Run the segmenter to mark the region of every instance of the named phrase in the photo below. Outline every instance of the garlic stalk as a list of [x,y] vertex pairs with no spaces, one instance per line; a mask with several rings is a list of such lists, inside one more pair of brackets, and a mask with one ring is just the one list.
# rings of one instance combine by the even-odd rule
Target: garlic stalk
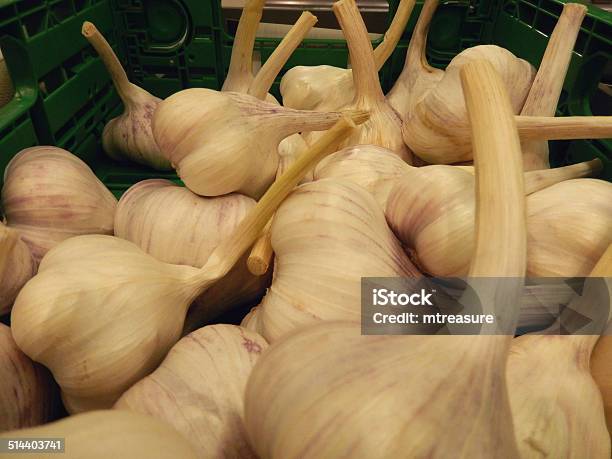
[[[459,450],[464,457],[518,457],[504,376],[506,357],[513,336],[361,336],[359,322],[325,322],[299,330],[274,345],[257,361],[247,384],[245,403],[245,424],[252,446],[261,458],[370,457],[454,457]],[[470,274],[475,277],[494,276],[524,277],[526,244],[520,143],[512,117],[511,105],[501,82],[489,65],[473,62],[463,68],[468,111],[474,129],[476,170],[479,180],[477,225],[480,230]],[[516,318],[515,301],[520,290],[520,281],[514,285],[509,279],[494,289],[495,304],[482,305],[499,312],[506,311],[508,316],[499,320],[511,327]],[[448,414],[461,410],[461,423]],[[490,129],[489,122],[496,119],[496,130]],[[500,231],[488,231],[493,223]],[[481,298],[492,298],[483,292]]]
[[[518,445],[521,458],[561,457],[574,458],[588,457],[606,459],[611,456],[610,437],[606,428],[601,395],[589,371],[589,359],[599,336],[587,331],[576,331],[583,334],[570,336],[556,335],[523,335],[513,340],[507,368],[507,380]],[[577,313],[589,316],[588,309],[602,308],[612,295],[612,282],[600,279],[586,279],[582,294],[571,303],[560,316],[560,324],[567,326],[566,321],[571,322]],[[591,272],[590,277],[612,277],[612,244]]]
[[239,21],[235,36],[227,75],[221,90],[226,91],[245,93],[247,92],[253,80],[253,71],[252,67],[253,55],[253,49],[256,37],[257,29],[262,16],[265,0],[247,0],[243,8]]
[[[59,456],[65,459],[106,459],[110,458],[119,459],[194,459],[198,457],[187,440],[164,422],[140,414],[115,410],[102,410],[68,417],[58,421],[38,427],[13,431],[0,434],[0,438],[9,439],[21,439],[44,438],[53,441],[58,438],[64,439],[65,451]],[[20,459],[29,459],[33,457],[32,451],[10,453],[11,458]]]
[[[178,92],[161,102],[153,117],[153,134],[162,151],[176,167],[178,174],[190,190],[197,194],[205,196],[216,196],[238,191],[257,200],[274,180],[278,164],[278,147],[281,140],[293,134],[303,131],[328,129],[343,116],[340,112],[313,112],[292,110],[259,100],[249,95],[198,88],[193,88]],[[362,110],[348,113],[359,124],[367,118],[367,114]]]
[[[117,208],[114,226],[116,236],[130,241],[158,260],[167,263],[192,266],[198,268],[204,265],[214,249],[234,232],[240,223],[255,206],[256,201],[240,194],[233,194],[212,198],[201,197],[167,180],[152,179],[139,182],[122,195]],[[240,305],[255,301],[262,297],[270,279],[250,276],[242,259],[233,267],[228,274],[195,300],[188,313],[186,321],[188,329],[198,328],[224,312]]]
[[255,458],[254,454],[249,446],[243,424],[243,396],[249,374],[256,361],[268,345],[260,335],[236,326],[219,324],[202,328],[181,339],[170,351],[162,363],[154,372],[137,383],[124,393],[115,405],[115,409],[138,412],[164,421],[191,441],[199,457],[204,458]]
[[[413,158],[411,152],[404,143],[401,132],[401,120],[395,111],[387,102],[381,88],[370,42],[365,25],[354,0],[342,0],[334,3],[332,7],[345,36],[351,57],[353,82],[355,87],[355,96],[353,100],[346,108],[366,110],[370,113],[370,119],[363,124],[342,146],[369,144],[380,146],[391,150],[406,162],[411,163]],[[307,144],[317,138],[317,133],[305,137]]]
[[28,246],[37,264],[49,249],[70,237],[86,234],[112,234],[115,209],[117,200],[82,160],[65,150],[49,146],[40,146],[25,149],[18,153],[8,164],[4,174],[4,185],[2,189],[2,202],[8,226],[17,230],[22,239]]
[[359,320],[360,313],[361,277],[396,277],[403,276],[416,277],[421,276],[404,254],[400,245],[388,228],[381,208],[367,191],[357,185],[341,180],[324,179],[302,185],[296,189],[275,214],[271,231],[271,244],[276,255],[272,284],[258,308],[258,331],[271,343],[293,329],[322,320]]
[[18,293],[22,287],[36,272],[36,264],[33,259],[30,251],[26,244],[21,240],[18,231],[8,228],[0,221],[0,316],[9,312]]
[[[601,161],[596,160],[561,168],[524,173],[528,215],[528,275],[533,277],[586,275],[601,254],[607,239],[606,232],[612,231],[611,185],[600,180],[568,179],[595,174],[601,169]],[[473,222],[475,213],[474,191],[474,176],[467,171],[456,167],[439,165],[407,170],[391,189],[386,206],[386,216],[391,228],[410,253],[414,262],[422,271],[438,277],[464,276],[467,272],[475,238]]]
[[[317,66],[296,66],[286,72],[281,81],[280,89],[284,106],[296,109],[309,110],[338,110],[344,108],[352,102],[355,95],[355,90],[351,69],[344,69],[327,65]],[[374,58],[377,71],[379,71],[391,55],[403,33],[415,4],[415,0],[400,0],[396,13],[382,41],[374,50]]]
[[[555,114],[575,44],[582,22],[587,11],[586,6],[578,3],[568,3],[563,6],[563,10],[553,31],[549,38],[545,52],[526,100],[521,111],[521,115],[539,116],[554,116]],[[526,142],[522,144],[525,170],[543,169],[549,167],[548,144],[545,140],[538,142]]]
[[94,48],[100,57],[110,75],[116,90],[124,105],[124,113],[108,122],[105,127],[102,136],[102,143],[104,151],[112,158],[116,160],[128,159],[137,163],[151,167],[157,170],[172,170],[171,166],[167,159],[162,155],[156,143],[151,130],[151,121],[155,110],[161,100],[143,89],[131,83],[117,57],[104,37],[91,22],[85,21],[82,27],[82,34]]
[[340,138],[347,135],[355,125],[347,118],[342,118],[317,144],[312,146],[269,190],[240,223],[232,235],[217,246],[202,268],[160,262],[129,241],[109,236],[91,235],[71,238],[55,247],[45,256],[36,275],[23,287],[14,304],[11,319],[13,336],[20,349],[34,360],[48,367],[61,388],[65,406],[71,413],[112,406],[122,393],[156,368],[172,345],[179,339],[187,310],[192,301],[228,273],[257,237],[278,206],[302,177],[306,169],[319,161]]
[[13,85],[12,80],[7,67],[6,62],[0,50],[0,108],[8,104],[13,98],[15,94],[15,90]]
[[56,406],[55,387],[52,379],[46,370],[33,362],[19,350],[12,337],[10,328],[0,322],[0,379],[2,383],[2,391],[0,391],[0,432],[39,425],[49,421],[54,414]]

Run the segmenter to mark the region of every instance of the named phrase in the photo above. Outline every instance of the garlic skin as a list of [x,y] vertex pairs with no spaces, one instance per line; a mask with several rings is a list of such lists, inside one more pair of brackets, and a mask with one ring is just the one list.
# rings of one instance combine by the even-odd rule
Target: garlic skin
[[138,412],[164,421],[190,440],[201,458],[256,458],[247,440],[243,424],[243,395],[250,372],[256,361],[268,345],[260,335],[236,326],[219,324],[202,328],[181,339],[170,351],[166,358],[154,372],[137,383],[124,393],[115,405],[115,409]]
[[[196,459],[197,455],[187,440],[166,424],[147,416],[124,411],[112,410],[101,410],[68,417],[58,421],[35,428],[17,430],[0,434],[0,438],[64,438],[66,447],[61,457],[65,459],[107,459],[111,457],[117,459]],[[31,451],[21,453],[12,453],[10,457],[25,459],[33,457]]]
[[459,74],[461,67],[470,62],[482,59],[491,63],[499,74],[510,96],[512,109],[514,114],[520,113],[534,78],[535,70],[528,62],[515,56],[503,48],[493,45],[480,45],[464,50],[452,59],[439,82],[422,98],[416,103],[410,115],[405,118],[402,131],[404,140],[417,156],[431,164],[449,164],[472,160],[472,145],[470,135],[464,135],[467,124],[467,116]]
[[[178,174],[189,189],[195,193],[204,196],[216,196],[238,191],[257,200],[274,180],[278,164],[277,146],[286,137],[302,131],[329,129],[342,115],[338,112],[323,113],[292,110],[262,101],[247,95],[230,92],[218,92],[210,89],[194,88],[181,91],[164,100],[154,114],[153,131],[156,140],[162,151],[176,167]],[[356,114],[357,119],[363,119],[363,112]],[[179,114],[189,113],[188,117]]]
[[47,251],[59,243],[71,237],[86,234],[112,234],[114,216],[117,200],[83,161],[66,150],[49,146],[26,148],[18,153],[9,163],[5,171],[2,193],[2,203],[5,213],[7,225],[19,231],[21,238],[29,247],[36,262],[40,261]]
[[51,376],[44,368],[33,362],[19,350],[12,337],[10,328],[0,322],[0,379],[2,383],[2,391],[0,391],[0,432],[40,425],[50,420],[54,414],[56,404],[55,387]]
[[0,316],[10,312],[11,307],[18,293],[22,287],[36,272],[36,264],[27,245],[21,240],[18,231],[8,228],[0,221]]
[[591,374],[597,385],[602,395],[607,427],[609,432],[612,432],[612,341],[609,331],[605,335],[600,337],[595,347],[591,356],[590,365]]
[[[253,199],[239,194],[233,194],[212,198],[201,197],[167,180],[159,179],[143,180],[132,187],[120,198],[115,218],[115,235],[132,242],[156,259],[168,263],[197,267],[203,267],[214,249],[234,232],[247,213],[253,209],[256,203]],[[194,330],[232,308],[261,299],[269,282],[270,278],[250,275],[243,260],[235,265],[227,275],[194,301],[186,320],[186,329]]]
[[320,320],[360,320],[361,277],[374,277],[421,276],[403,253],[400,245],[387,226],[382,210],[372,196],[364,189],[352,183],[335,179],[323,179],[299,186],[279,208],[273,220],[271,232],[271,243],[276,255],[272,284],[257,310],[257,329],[270,344],[292,330]]
[[255,307],[251,308],[251,310],[245,315],[240,324],[241,327],[253,332],[257,333],[259,329],[258,320],[259,307]]
[[332,178],[350,181],[364,188],[371,193],[384,210],[390,192],[396,180],[402,177],[406,172],[410,172],[412,168],[391,151],[384,148],[372,145],[359,145],[345,148],[327,157],[316,166],[313,176],[314,180]]
[[584,178],[562,182],[530,195],[527,201],[528,219],[528,264],[527,275],[534,277],[586,277],[612,242],[612,183],[601,180]]
[[85,21],[82,27],[82,34],[96,50],[105,66],[124,105],[124,113],[112,119],[106,124],[102,136],[102,143],[104,151],[112,158],[119,161],[127,159],[160,171],[172,170],[172,166],[161,153],[153,137],[151,126],[153,114],[161,100],[143,89],[129,82],[126,74],[117,57],[107,41],[91,22]]

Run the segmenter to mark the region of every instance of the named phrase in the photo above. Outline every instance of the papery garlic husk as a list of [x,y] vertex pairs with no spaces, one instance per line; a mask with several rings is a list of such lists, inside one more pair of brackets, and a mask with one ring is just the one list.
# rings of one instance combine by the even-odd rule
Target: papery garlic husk
[[56,387],[48,371],[41,366],[33,362],[19,350],[12,337],[10,328],[0,322],[0,381],[2,381],[2,391],[0,391],[0,432],[10,430],[36,426],[50,421],[56,412],[57,406]]
[[[200,267],[204,265],[215,248],[235,231],[239,223],[256,204],[253,199],[239,194],[233,194],[212,198],[201,197],[167,180],[159,179],[150,179],[138,183],[130,188],[119,201],[115,218],[115,235],[132,242],[157,259],[167,263]],[[194,301],[186,320],[188,330],[198,328],[223,313],[237,306],[259,301],[269,283],[269,277],[252,276],[247,270],[245,261],[241,259],[227,275]]]
[[[281,79],[280,88],[284,106],[296,109],[309,110],[339,110],[351,103],[355,95],[355,89],[353,83],[352,70],[326,65],[316,66],[296,66],[288,70]],[[395,48],[405,29],[415,4],[414,0],[400,0],[396,13],[382,41],[373,52],[377,70],[380,70]]]
[[[407,163],[412,164],[413,160],[412,152],[407,148],[402,138],[401,129],[402,121],[395,110],[387,102],[381,88],[372,48],[365,25],[354,0],[345,0],[334,3],[333,9],[345,36],[351,57],[352,75],[355,88],[355,95],[352,102],[344,108],[366,110],[371,114],[369,120],[363,123],[348,140],[343,143],[341,147],[365,144],[377,145],[391,150]],[[318,133],[311,133],[305,136],[307,143],[313,142],[318,137]]]
[[272,284],[258,308],[258,330],[270,343],[292,330],[320,320],[360,320],[361,277],[416,277],[421,276],[405,255],[401,247],[387,226],[382,210],[372,196],[364,189],[349,182],[333,179],[324,179],[299,186],[278,210],[273,220],[271,232],[271,243],[276,255]]
[[259,329],[258,320],[259,306],[251,308],[251,309],[243,318],[240,324],[240,326],[250,331],[257,332]]
[[[59,455],[65,459],[106,459],[110,458],[121,459],[194,459],[198,457],[187,439],[182,436],[165,423],[141,414],[115,410],[101,410],[68,417],[58,421],[35,428],[16,430],[0,434],[0,438],[11,439],[21,439],[44,438],[53,441],[60,438],[64,440],[65,451]],[[33,457],[32,451],[19,453],[15,452],[11,453],[10,457],[26,459]]]
[[534,68],[526,61],[517,57],[503,48],[493,45],[480,45],[464,50],[452,59],[439,82],[422,98],[416,103],[410,115],[404,119],[403,130],[403,139],[418,157],[432,164],[447,164],[472,160],[472,146],[470,137],[465,131],[468,122],[459,75],[459,69],[468,62],[481,59],[489,61],[499,74],[510,96],[513,113],[518,115],[524,103],[535,74]]
[[[422,271],[438,277],[464,276],[467,272],[474,239],[474,180],[470,173],[457,167],[440,165],[412,169],[399,179],[390,192],[385,214],[391,228],[409,252],[413,260]],[[528,219],[528,277],[561,276],[565,277],[586,276],[612,239],[612,184],[601,180],[580,178],[557,183],[529,195],[527,199]],[[532,176],[533,171],[526,174],[527,183],[536,189],[547,184],[546,177]],[[570,165],[571,170],[581,173],[581,169]],[[555,170],[545,171],[554,176]],[[558,177],[565,178],[562,172]]]
[[11,307],[18,293],[22,287],[36,272],[36,264],[27,245],[21,240],[18,231],[8,228],[0,221],[0,316],[10,312]]
[[[507,367],[507,376],[511,406],[519,449],[522,458],[561,457],[580,458],[584,457],[607,459],[611,455],[610,436],[607,431],[601,394],[589,370],[589,361],[594,347],[610,316],[608,308],[612,297],[612,243],[589,274],[593,279],[586,278],[580,295],[576,295],[561,313],[557,322],[539,335],[523,335],[513,340]],[[563,335],[557,335],[562,330]]]
[[112,234],[114,214],[117,200],[81,159],[65,150],[50,146],[39,146],[25,149],[18,153],[9,163],[5,171],[2,192],[2,202],[8,226],[19,231],[20,236],[30,249],[37,264],[48,250],[64,240],[74,236],[86,234]]
[[195,331],[182,339],[171,349],[166,358],[156,370],[125,392],[115,405],[115,409],[139,412],[166,422],[191,441],[200,458],[256,458],[249,445],[243,425],[244,392],[249,375],[256,361],[267,346],[266,341],[259,335],[237,326],[220,324],[205,327]]
[[[338,112],[328,113],[297,111],[261,101],[251,96],[230,92],[218,92],[210,89],[194,88],[181,91],[164,100],[156,111],[153,120],[153,133],[162,151],[176,167],[178,174],[190,190],[202,196],[216,196],[234,192],[239,192],[256,199],[260,197],[274,179],[278,165],[277,145],[286,137],[302,131],[328,129],[343,115]],[[363,120],[363,112],[355,113],[356,120]]]
[[[245,424],[252,445],[260,458],[373,457],[415,457],[448,458],[460,451],[464,457],[518,457],[505,382],[505,361],[512,336],[362,336],[359,322],[323,322],[297,331],[272,346],[258,361],[248,381],[245,402]],[[479,185],[478,240],[470,271],[471,276],[524,277],[526,244],[520,142],[513,122],[510,104],[501,83],[489,65],[473,63],[465,67],[464,85],[475,138],[475,155]],[[483,303],[483,308],[503,312],[511,329],[516,317],[516,303],[522,283],[497,283],[491,296],[493,304]],[[482,130],[494,112],[498,115],[496,130]],[[497,233],[484,230],[495,221],[504,228]],[[498,249],[498,258],[489,257],[493,249]],[[461,412],[461,422],[449,414]]]
[[95,235],[78,236],[64,241],[46,254],[36,275],[22,288],[13,306],[11,320],[13,336],[19,348],[31,358],[48,367],[61,388],[65,405],[70,413],[112,406],[122,393],[157,367],[168,351],[180,337],[187,309],[193,300],[226,274],[252,245],[280,204],[302,178],[305,172],[331,151],[331,147],[348,135],[355,125],[348,118],[342,118],[317,144],[310,147],[270,188],[254,208],[239,224],[233,234],[218,245],[202,268],[160,262],[131,242],[111,236]]
[[397,179],[401,178],[405,173],[411,171],[411,167],[391,151],[384,148],[372,145],[358,145],[343,149],[329,156],[320,162],[315,169],[313,176],[314,180],[332,178],[350,181],[361,186],[371,193],[384,210],[388,196]]
[[104,151],[112,158],[116,160],[123,160],[128,159],[137,163],[162,171],[172,170],[170,163],[161,153],[153,137],[151,126],[153,114],[161,100],[143,89],[130,82],[117,57],[108,43],[92,23],[85,21],[82,27],[82,33],[98,53],[112,80],[116,90],[124,105],[124,114],[110,120],[105,126],[102,136],[102,143]]

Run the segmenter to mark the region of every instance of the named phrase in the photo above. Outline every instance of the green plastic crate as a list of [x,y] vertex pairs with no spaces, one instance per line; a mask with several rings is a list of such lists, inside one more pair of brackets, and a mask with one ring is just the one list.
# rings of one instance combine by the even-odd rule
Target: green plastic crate
[[[160,173],[141,166],[112,161],[100,149],[100,137],[105,123],[123,110],[120,101],[99,58],[79,33],[83,20],[94,21],[116,50],[132,81],[161,98],[186,87],[220,87],[227,70],[233,37],[224,30],[219,0],[4,0],[0,0],[0,41],[16,90],[16,96],[8,105],[0,109],[0,171],[20,149],[37,144],[53,144],[67,149],[84,159],[107,186],[117,195],[139,180],[156,176],[177,180],[174,173]],[[547,38],[562,7],[562,2],[554,0],[510,0],[470,1],[444,1],[434,16],[428,42],[428,54],[431,64],[442,68],[462,49],[481,43],[497,43],[538,65],[545,47]],[[593,104],[595,87],[612,55],[612,15],[591,6],[580,35],[559,108],[561,114],[605,114]],[[296,51],[286,66],[327,64],[345,67],[348,53],[344,40],[306,40]],[[553,163],[560,164],[598,157],[604,159],[606,179],[612,180],[612,146],[609,140],[602,141],[552,142]],[[411,19],[398,48],[380,73],[383,89],[388,90],[402,68],[408,41],[422,5],[420,1],[415,7]],[[263,63],[280,40],[258,38],[255,51],[260,53]],[[398,0],[391,0],[389,18],[393,15]],[[272,91],[278,95],[278,80]]]

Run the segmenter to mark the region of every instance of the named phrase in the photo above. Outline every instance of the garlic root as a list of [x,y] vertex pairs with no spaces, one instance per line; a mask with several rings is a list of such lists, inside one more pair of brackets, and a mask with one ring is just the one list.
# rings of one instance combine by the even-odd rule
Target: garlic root
[[[544,55],[520,115],[541,116],[554,116],[567,72],[575,43],[583,20],[587,11],[586,5],[574,3],[563,4],[563,10],[553,31],[548,41]],[[549,167],[548,150],[548,142],[523,142],[522,146],[523,150],[525,170],[543,169]]]
[[102,137],[103,150],[111,157],[116,160],[127,158],[137,163],[164,171],[173,169],[170,164],[160,151],[156,143],[151,130],[151,121],[155,110],[161,100],[129,81],[126,74],[117,57],[106,40],[93,23],[85,21],[82,26],[82,34],[96,50],[105,66],[124,105],[125,110],[123,114],[111,120],[106,124]]

